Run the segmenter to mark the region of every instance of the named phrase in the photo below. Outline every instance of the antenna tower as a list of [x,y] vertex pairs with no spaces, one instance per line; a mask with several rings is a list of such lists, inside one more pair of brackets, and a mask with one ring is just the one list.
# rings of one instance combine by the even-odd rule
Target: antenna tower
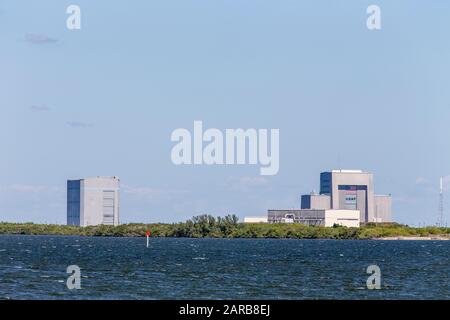
[[439,210],[438,221],[437,225],[440,227],[443,227],[444,225],[444,203],[443,184],[443,179],[441,176],[440,180],[440,184],[439,203]]

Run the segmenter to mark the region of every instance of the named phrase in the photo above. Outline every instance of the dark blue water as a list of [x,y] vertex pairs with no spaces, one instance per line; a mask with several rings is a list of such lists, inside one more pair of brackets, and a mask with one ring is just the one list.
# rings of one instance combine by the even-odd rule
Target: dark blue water
[[[152,239],[150,249],[145,248],[145,238],[99,238],[32,236],[0,236],[0,299],[450,299],[450,241],[351,241],[307,240],[173,239]],[[368,276],[365,271],[369,265],[379,265],[382,273],[382,290],[368,291],[366,284]],[[69,265],[78,265],[82,271],[81,290],[70,291],[66,286],[67,276],[66,270]]]

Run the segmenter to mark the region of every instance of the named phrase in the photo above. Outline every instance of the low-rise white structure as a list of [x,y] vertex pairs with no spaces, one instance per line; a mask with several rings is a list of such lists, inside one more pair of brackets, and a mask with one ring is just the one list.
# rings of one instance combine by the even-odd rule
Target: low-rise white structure
[[338,225],[348,227],[355,227],[359,228],[361,223],[360,218],[360,210],[325,210],[325,227],[332,227]]
[[69,180],[67,183],[67,224],[77,226],[113,225],[115,226],[119,225],[119,196],[120,180],[116,177],[98,177],[94,178],[75,180]]
[[265,217],[245,217],[244,219],[244,223],[268,223],[268,218],[267,216]]
[[360,210],[342,210],[300,209],[292,209],[288,210],[268,210],[268,223],[298,223],[310,226],[315,226],[332,227],[336,225],[339,225],[347,227],[360,227],[361,222],[360,217]]

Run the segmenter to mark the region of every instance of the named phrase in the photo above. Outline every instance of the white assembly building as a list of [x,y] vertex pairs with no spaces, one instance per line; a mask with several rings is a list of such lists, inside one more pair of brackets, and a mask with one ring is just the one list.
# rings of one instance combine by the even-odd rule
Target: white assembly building
[[321,173],[320,182],[320,193],[313,192],[301,197],[301,209],[277,210],[269,210],[266,218],[254,218],[250,217],[245,219],[245,223],[299,223],[307,225],[331,227],[329,226],[340,225],[350,227],[358,227],[362,224],[371,223],[381,223],[392,222],[392,200],[391,195],[377,195],[374,193],[373,174],[359,170],[334,170]]
[[78,180],[69,180],[67,183],[67,225],[80,226],[84,227],[88,226],[105,225],[119,225],[119,196],[120,180],[116,177],[98,177]]

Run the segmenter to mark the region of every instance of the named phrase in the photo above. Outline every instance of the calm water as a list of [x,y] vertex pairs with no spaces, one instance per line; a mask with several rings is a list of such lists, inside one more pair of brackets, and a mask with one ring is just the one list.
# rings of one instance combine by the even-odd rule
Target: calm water
[[[418,241],[365,241],[289,240],[152,239],[150,249],[145,248],[145,238],[93,238],[37,236],[0,236],[0,299],[324,299],[450,299],[450,242]],[[370,291],[366,289],[367,266],[377,264],[382,270],[382,290]],[[66,286],[67,275],[66,270],[68,265],[78,265],[82,271],[82,290],[69,291]]]

